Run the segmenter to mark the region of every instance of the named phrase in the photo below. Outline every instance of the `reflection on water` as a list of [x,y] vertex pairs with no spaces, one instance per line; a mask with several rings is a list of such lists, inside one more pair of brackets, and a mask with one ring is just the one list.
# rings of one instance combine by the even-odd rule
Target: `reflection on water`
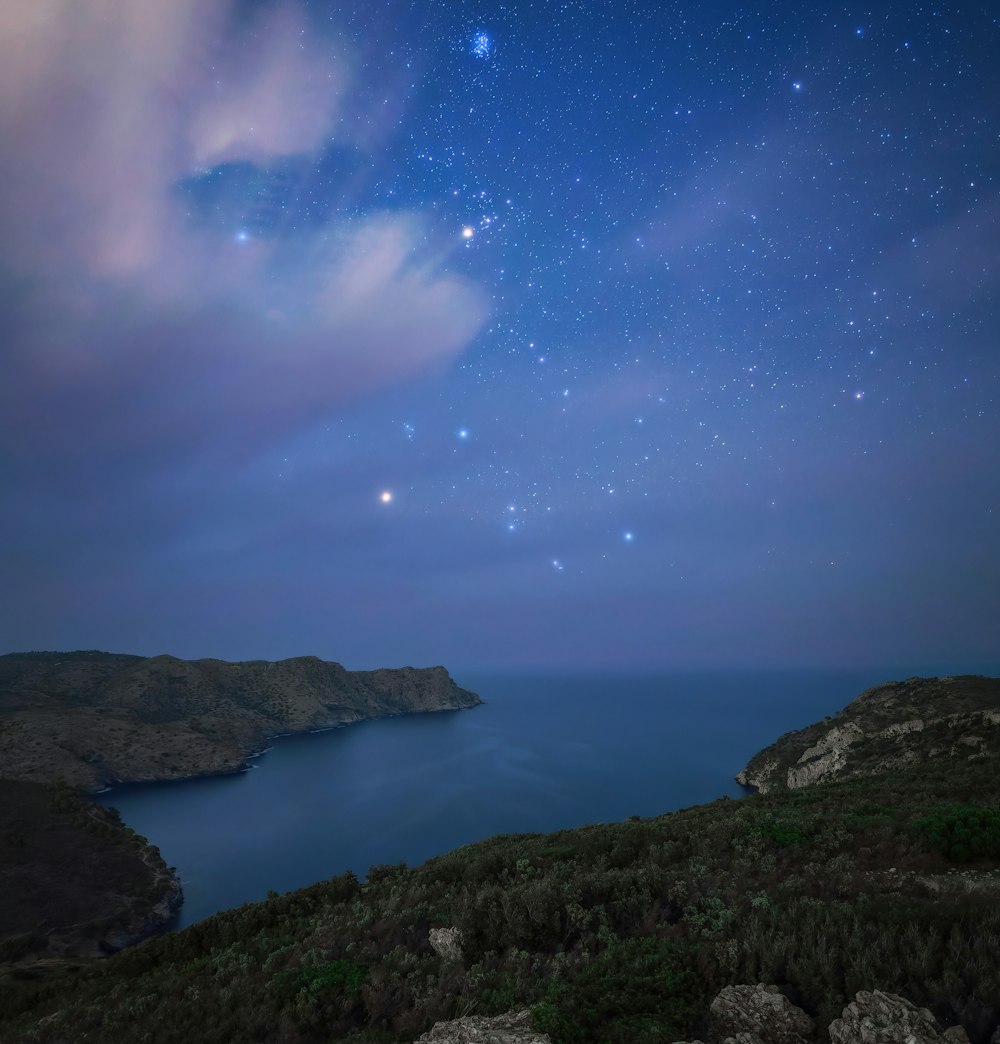
[[413,865],[456,846],[499,833],[537,832],[660,813],[740,791],[731,779],[751,754],[783,733],[835,711],[886,675],[726,674],[631,679],[459,677],[459,683],[480,693],[488,703],[472,710],[389,719],[279,740],[242,775],[169,784],[119,787],[100,799],[119,808],[126,822],[159,846],[167,862],[178,866],[186,897],[181,923],[192,923],[216,911],[264,897],[269,889],[284,892],[351,869],[362,877],[371,864],[405,862]]

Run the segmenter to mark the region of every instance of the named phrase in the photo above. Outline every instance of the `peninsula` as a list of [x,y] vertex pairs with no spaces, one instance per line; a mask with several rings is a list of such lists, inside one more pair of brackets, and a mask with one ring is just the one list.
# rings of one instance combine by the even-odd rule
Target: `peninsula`
[[61,780],[78,789],[94,793],[113,783],[177,780],[202,775],[230,773],[245,769],[248,757],[261,751],[271,737],[339,726],[363,720],[404,714],[470,708],[482,702],[477,695],[459,687],[442,667],[349,671],[339,664],[308,656],[276,661],[227,662],[215,659],[185,660],[166,655],[147,657],[93,651],[16,653],[0,656],[0,777],[4,779],[48,783]]

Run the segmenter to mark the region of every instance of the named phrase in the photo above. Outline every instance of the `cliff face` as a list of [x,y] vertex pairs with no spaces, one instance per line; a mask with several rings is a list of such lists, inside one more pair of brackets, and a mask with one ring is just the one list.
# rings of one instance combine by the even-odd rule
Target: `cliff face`
[[262,748],[269,737],[404,713],[461,709],[480,704],[479,696],[458,687],[443,667],[347,671],[342,665],[307,656],[276,662],[183,661],[167,655],[150,658],[93,652],[12,654],[0,657],[0,777],[47,782],[60,778],[77,787],[96,790],[111,782],[179,779],[196,775],[236,771],[245,766],[247,756]]
[[982,758],[1000,752],[1000,679],[976,676],[916,678],[879,685],[863,693],[836,716],[786,735],[753,757],[736,779],[739,783],[765,792],[784,787],[793,789],[827,781],[871,776],[927,761]]

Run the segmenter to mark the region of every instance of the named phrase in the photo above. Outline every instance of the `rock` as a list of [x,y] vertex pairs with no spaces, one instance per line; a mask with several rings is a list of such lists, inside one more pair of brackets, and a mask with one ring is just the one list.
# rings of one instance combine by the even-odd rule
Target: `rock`
[[914,719],[909,721],[893,724],[888,727],[878,734],[878,738],[882,738],[886,739],[901,736],[911,732],[923,731],[925,726],[923,720],[919,719]]
[[531,1026],[531,1011],[524,1010],[493,1017],[472,1016],[436,1023],[431,1030],[419,1037],[417,1042],[433,1042],[437,1044],[552,1044],[548,1035],[534,1031]]
[[792,788],[802,787],[831,778],[843,769],[846,764],[849,749],[860,740],[864,738],[864,731],[854,722],[842,727],[835,726],[822,736],[816,744],[806,749],[800,757],[797,765],[789,769],[787,775],[787,787]]
[[463,936],[461,929],[453,927],[451,928],[432,928],[429,933],[429,943],[432,949],[445,961],[461,961],[463,954],[462,950]]
[[712,1037],[725,1041],[732,1039],[739,1044],[807,1044],[815,1030],[813,1020],[781,994],[777,986],[760,985],[740,985],[725,987],[711,1003],[709,1021]]
[[943,1034],[932,1014],[926,1009],[919,1009],[909,1001],[897,995],[876,991],[858,991],[854,1001],[845,1008],[841,1017],[830,1024],[828,1031],[831,1044],[938,1044],[945,1040],[960,1044],[968,1039],[962,1027],[955,1027]]

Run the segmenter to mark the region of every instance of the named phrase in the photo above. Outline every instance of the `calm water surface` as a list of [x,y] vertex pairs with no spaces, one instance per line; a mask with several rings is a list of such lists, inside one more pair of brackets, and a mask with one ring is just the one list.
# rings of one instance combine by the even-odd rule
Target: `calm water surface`
[[784,733],[836,712],[862,690],[887,678],[887,674],[691,674],[652,678],[459,676],[458,683],[479,693],[487,703],[476,709],[372,721],[322,733],[281,738],[242,775],[169,784],[122,786],[103,794],[100,800],[117,807],[128,824],[160,847],[166,862],[177,867],[186,893],[180,924],[190,924],[220,910],[263,898],[270,888],[282,893],[351,869],[362,878],[372,864],[406,862],[412,866],[454,847],[499,833],[538,832],[661,813],[742,791],[731,779],[752,754]]

